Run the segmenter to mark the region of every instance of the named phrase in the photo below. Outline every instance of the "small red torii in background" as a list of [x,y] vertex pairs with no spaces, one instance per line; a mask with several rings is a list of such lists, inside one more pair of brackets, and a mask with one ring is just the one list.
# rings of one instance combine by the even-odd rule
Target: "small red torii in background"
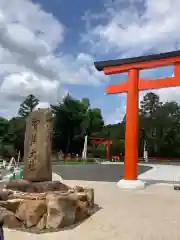
[[109,160],[110,160],[110,152],[109,148],[112,143],[112,139],[108,137],[97,137],[94,136],[90,137],[90,138],[93,145],[105,145],[106,147],[106,159]]
[[[128,81],[122,82],[120,84],[112,85],[108,86],[106,90],[106,94],[112,94],[127,93],[126,121],[125,148],[125,154],[124,179],[119,181],[118,185],[123,188],[143,188],[145,184],[137,179],[138,171],[138,129],[138,113],[139,95],[139,91],[146,90],[164,88],[180,86],[180,50],[176,51],[164,53],[138,57],[105,61],[95,62],[94,65],[98,71],[103,71],[107,75],[117,74],[125,72],[128,72]],[[150,69],[159,67],[168,66],[169,65],[174,65],[174,76],[165,78],[149,80],[139,79],[139,74],[140,70],[146,69]]]

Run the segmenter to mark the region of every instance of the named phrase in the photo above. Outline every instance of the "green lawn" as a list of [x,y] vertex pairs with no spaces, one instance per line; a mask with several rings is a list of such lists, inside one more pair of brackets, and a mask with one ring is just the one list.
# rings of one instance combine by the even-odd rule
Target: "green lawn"
[[77,161],[73,160],[75,161],[61,161],[57,162],[58,164],[69,165],[76,165],[91,164],[97,164],[97,162],[95,161]]

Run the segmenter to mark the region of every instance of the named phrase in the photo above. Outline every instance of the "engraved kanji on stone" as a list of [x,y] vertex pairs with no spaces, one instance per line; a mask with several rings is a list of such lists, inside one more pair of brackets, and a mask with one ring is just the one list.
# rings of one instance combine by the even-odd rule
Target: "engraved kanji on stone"
[[[51,140],[49,135],[49,131],[52,131],[52,125],[51,127],[52,122],[50,117],[52,112],[49,112],[45,109],[39,109],[39,110],[31,112],[28,117],[27,120],[25,140],[24,153],[24,160],[23,179],[34,182],[45,181],[52,181],[52,170],[51,155],[52,157]],[[46,125],[49,124],[49,126]]]
[[35,163],[37,159],[37,157],[36,152],[33,148],[30,152],[28,159],[29,157],[29,169],[32,171],[36,170],[35,169]]
[[49,121],[46,126],[47,130],[47,139],[50,143],[52,139],[52,134],[51,125]]
[[38,125],[40,121],[36,119],[33,119],[32,122],[32,132],[31,145],[35,143],[36,143],[37,133],[37,125]]

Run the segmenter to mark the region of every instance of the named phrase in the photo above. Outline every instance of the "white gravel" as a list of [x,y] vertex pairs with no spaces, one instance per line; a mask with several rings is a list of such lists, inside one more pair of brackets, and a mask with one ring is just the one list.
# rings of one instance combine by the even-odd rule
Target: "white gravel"
[[50,239],[57,240],[61,239],[66,240],[107,240],[111,239],[116,240],[122,239],[123,240],[141,240],[139,239],[147,240],[154,239],[158,240],[162,239],[169,240],[177,240],[179,235],[180,211],[179,205],[180,201],[180,192],[176,191],[173,191],[172,187],[168,186],[158,186],[152,185],[144,190],[138,191],[125,191],[121,190],[113,183],[96,182],[74,181],[66,181],[64,182],[70,185],[74,185],[75,184],[84,186],[93,187],[95,191],[95,201],[99,206],[99,210],[95,214],[79,225],[68,229],[53,233],[48,233],[39,235],[9,230],[5,229],[5,240],[17,240],[21,239],[26,240],[48,240]]
[[[179,239],[180,215],[180,191],[174,191],[172,185],[165,186],[149,185],[145,190],[135,191],[124,191],[118,188],[115,183],[96,182],[76,181],[62,181],[70,186],[79,185],[95,188],[95,203],[99,206],[99,210],[95,214],[79,225],[65,230],[54,233],[48,233],[39,235],[5,229],[5,240],[17,240],[21,239],[26,240],[48,240],[50,239],[57,240],[61,239],[66,240],[111,240],[109,239],[117,240],[121,239],[122,240],[150,240],[154,239],[158,240],[162,239],[167,240],[175,240]],[[144,180],[169,181],[173,180],[175,177],[179,178],[180,174],[180,167],[156,165],[153,169],[139,176],[139,178]],[[53,180],[60,180],[61,178],[57,174],[53,173]]]

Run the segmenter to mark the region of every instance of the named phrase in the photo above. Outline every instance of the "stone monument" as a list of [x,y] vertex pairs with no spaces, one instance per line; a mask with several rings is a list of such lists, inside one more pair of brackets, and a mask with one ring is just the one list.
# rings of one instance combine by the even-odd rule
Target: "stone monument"
[[52,115],[49,109],[39,109],[33,112],[27,117],[26,124],[26,129],[24,147],[24,160],[23,179],[33,182],[51,181],[52,179],[51,145],[52,122]]
[[24,159],[23,180],[12,180],[0,183],[0,222],[3,221],[5,227],[21,230],[25,230],[36,233],[40,233],[44,231],[56,231],[61,228],[67,227],[71,225],[76,224],[91,216],[94,212],[94,190],[89,188],[84,188],[80,186],[71,187],[59,181],[52,181],[51,145],[52,120],[52,116],[50,111],[46,109],[40,109],[31,113],[27,118],[24,148]]

